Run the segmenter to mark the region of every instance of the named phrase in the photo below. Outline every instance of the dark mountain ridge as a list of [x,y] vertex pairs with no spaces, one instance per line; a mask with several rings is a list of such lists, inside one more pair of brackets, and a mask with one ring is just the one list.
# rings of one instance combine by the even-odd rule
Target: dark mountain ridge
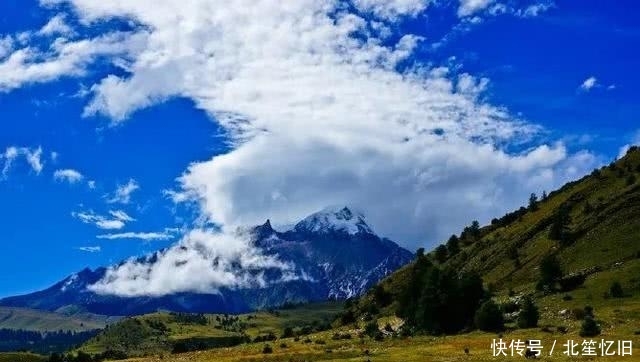
[[[376,235],[366,223],[363,215],[345,207],[340,209],[327,209],[307,217],[289,230],[281,232],[274,230],[269,220],[250,230],[253,242],[265,255],[277,256],[279,260],[294,264],[296,273],[302,278],[272,282],[266,288],[243,288],[239,289],[221,288],[217,294],[179,293],[162,296],[126,297],[114,295],[98,294],[87,288],[105,277],[108,269],[103,267],[94,270],[86,269],[72,275],[44,290],[21,296],[10,297],[0,300],[0,306],[20,307],[53,311],[69,306],[80,307],[88,312],[105,315],[138,315],[157,311],[237,313],[258,309],[278,306],[287,303],[315,302],[330,299],[343,299],[360,295],[387,275],[409,262],[414,255],[390,240]],[[139,259],[138,262],[150,264],[157,262],[160,251]],[[276,271],[268,270],[264,274],[273,281],[279,278]]]

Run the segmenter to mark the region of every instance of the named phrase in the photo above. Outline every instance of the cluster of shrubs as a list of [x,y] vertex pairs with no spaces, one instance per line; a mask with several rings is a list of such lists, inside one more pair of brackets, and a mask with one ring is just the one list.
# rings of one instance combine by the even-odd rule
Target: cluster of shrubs
[[[239,316],[226,315],[221,316],[216,316],[215,320],[217,324],[216,324],[215,328],[227,331],[243,333],[249,325],[245,322],[241,322]],[[252,315],[247,316],[247,322],[254,318]]]
[[191,338],[186,340],[182,340],[174,343],[171,352],[175,354],[217,348],[232,347],[245,343],[251,342],[250,338],[246,335],[239,335],[237,336],[204,337],[202,338]]
[[348,340],[352,339],[352,335],[349,333],[339,333],[337,332],[333,334],[332,339],[335,340]]
[[99,330],[95,330],[82,332],[62,331],[50,332],[44,333],[32,331],[5,329],[0,329],[0,352],[7,351],[28,350],[35,353],[48,353],[51,351],[63,351],[81,344],[98,335]]
[[209,321],[208,321],[207,317],[203,314],[181,313],[172,312],[170,314],[173,318],[176,323],[188,325],[190,324],[201,325],[207,325]]
[[47,362],[101,362],[107,360],[113,361],[114,360],[123,360],[128,358],[125,352],[120,351],[108,350],[100,354],[93,355],[80,351],[75,354],[71,353],[67,354],[57,353],[52,353],[48,358]]
[[477,328],[484,331],[493,332],[502,332],[505,328],[505,321],[504,314],[518,311],[516,325],[520,328],[532,328],[537,327],[540,316],[538,308],[530,297],[526,297],[518,304],[512,301],[499,305],[491,299],[485,301],[475,315],[474,321]]

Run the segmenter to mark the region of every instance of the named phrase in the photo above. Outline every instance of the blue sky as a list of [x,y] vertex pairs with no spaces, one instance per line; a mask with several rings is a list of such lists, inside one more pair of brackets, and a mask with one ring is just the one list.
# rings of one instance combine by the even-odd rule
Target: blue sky
[[[310,30],[308,39],[273,29],[273,36],[251,43],[252,37],[234,37],[242,22],[204,28],[187,8],[178,26],[172,26],[171,11],[151,11],[142,0],[128,10],[121,0],[101,8],[83,0],[45,2],[9,0],[0,3],[0,68],[1,152],[0,213],[3,229],[0,253],[0,297],[40,289],[82,268],[113,264],[126,258],[169,246],[203,223],[226,227],[249,224],[269,218],[286,225],[327,204],[354,204],[364,209],[375,228],[409,248],[432,245],[474,218],[485,221],[526,201],[528,193],[553,188],[617,157],[623,146],[640,141],[638,104],[640,26],[636,20],[637,2],[568,1],[544,2],[477,1],[473,10],[461,10],[467,1],[403,2],[356,1],[325,13],[325,17],[353,21],[343,14],[358,16],[373,33],[348,33],[349,39],[377,40],[380,47],[405,51],[399,42],[407,39],[407,53],[377,54],[381,61],[352,64],[351,60],[374,52],[362,44],[345,43],[336,51],[331,40],[342,41],[340,29]],[[406,164],[399,160],[408,149],[390,149],[383,138],[407,133],[387,116],[395,112],[407,117],[400,123],[442,130],[447,140],[421,140],[431,152]],[[321,81],[346,74],[358,88],[364,103],[376,99],[365,120],[342,110],[357,109],[346,84],[336,84],[335,96],[320,93],[333,87]],[[269,30],[269,12],[262,18],[243,19]],[[261,42],[273,42],[261,72]],[[325,50],[334,61],[304,62]],[[465,202],[442,195],[440,181]],[[424,200],[402,196],[404,188],[418,191]],[[212,45],[210,61],[194,56]],[[443,216],[432,210],[448,210],[452,214],[465,210],[459,217]],[[398,102],[413,97],[425,99],[420,105]],[[473,168],[492,160],[504,166]],[[128,184],[133,186],[118,199],[117,190]],[[171,9],[171,0],[158,3],[160,10]],[[162,66],[150,66],[150,59],[166,59]],[[14,61],[23,50],[29,49],[24,62]],[[370,196],[388,193],[377,205]],[[300,43],[316,48],[302,55]],[[82,41],[89,41],[88,50],[78,50]],[[520,178],[538,181],[519,186]],[[279,19],[295,19],[295,14],[285,13]],[[454,91],[438,85],[449,80]],[[427,92],[408,87],[419,83]],[[208,35],[221,46],[207,44]],[[117,41],[99,38],[117,34]],[[407,142],[422,133],[403,136]],[[70,47],[55,48],[56,42]]]

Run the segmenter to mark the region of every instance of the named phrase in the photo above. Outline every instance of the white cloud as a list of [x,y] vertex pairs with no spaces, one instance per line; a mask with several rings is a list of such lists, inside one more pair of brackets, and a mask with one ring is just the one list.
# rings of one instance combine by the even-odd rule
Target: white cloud
[[536,17],[556,6],[553,2],[545,2],[543,3],[533,4],[527,7],[519,12],[518,15],[524,17]]
[[268,269],[278,269],[288,273],[287,278],[296,278],[291,274],[292,266],[278,261],[275,257],[263,255],[250,245],[250,240],[239,234],[232,235],[204,230],[193,230],[176,245],[158,253],[156,263],[147,263],[132,259],[125,263],[111,268],[107,272],[105,278],[89,288],[96,292],[104,294],[115,294],[123,296],[138,296],[147,295],[156,296],[188,291],[194,292],[215,293],[222,287],[233,288],[253,286],[265,287],[267,283],[261,271]]
[[[475,218],[483,222],[525,203],[529,193],[550,190],[592,169],[598,162],[590,153],[569,154],[563,144],[540,145],[535,142],[541,128],[518,119],[505,109],[487,103],[483,92],[491,83],[474,75],[453,73],[451,69],[421,65],[398,74],[396,64],[410,56],[420,39],[406,33],[397,44],[386,45],[371,28],[394,30],[392,17],[389,27],[374,27],[371,21],[349,13],[331,0],[304,0],[285,2],[274,0],[241,0],[219,4],[204,0],[177,3],[171,0],[108,1],[68,0],[84,24],[112,18],[128,18],[144,27],[136,34],[122,35],[124,42],[138,36],[137,47],[124,47],[126,75],[108,75],[90,88],[92,96],[84,115],[100,114],[111,118],[114,123],[123,122],[134,112],[173,97],[185,97],[212,116],[230,135],[231,151],[206,161],[193,163],[179,179],[179,189],[171,195],[174,200],[192,200],[199,205],[202,218],[230,230],[240,225],[257,224],[269,218],[276,224],[287,224],[331,204],[349,204],[363,210],[377,231],[411,248],[434,245]],[[229,269],[211,268],[216,255],[228,266],[238,254],[257,255],[247,242],[228,233],[219,234],[194,229],[180,243],[199,246],[188,251],[173,247],[153,270],[135,262],[114,270],[96,289],[108,292],[137,294],[206,289],[223,285],[242,285]],[[464,15],[490,6],[490,1],[465,1]],[[385,13],[374,9],[383,2],[361,1],[371,12]],[[175,272],[175,262],[187,261],[185,272]],[[403,14],[412,15],[415,8],[406,7]]]
[[34,148],[24,147],[8,146],[3,154],[0,154],[0,161],[3,161],[2,174],[2,178],[7,178],[9,172],[15,161],[21,155],[33,171],[38,175],[40,174],[44,166],[41,160],[42,154],[42,147]]
[[[95,3],[87,0],[71,0],[83,22],[112,17],[128,17],[146,26],[147,42],[137,53],[130,53],[129,77],[108,76],[92,89],[94,95],[86,114],[100,113],[120,122],[135,111],[177,95],[190,98],[230,132],[235,147],[231,152],[191,166],[179,181],[183,189],[172,198],[197,200],[207,220],[222,225],[258,224],[268,217],[284,225],[330,204],[353,204],[364,210],[377,229],[411,247],[424,243],[432,244],[475,218],[486,220],[523,203],[530,192],[554,188],[568,179],[567,163],[571,158],[562,145],[539,146],[521,154],[508,154],[502,146],[522,144],[533,137],[540,129],[516,119],[505,110],[483,102],[482,94],[489,81],[466,74],[455,75],[445,68],[419,68],[400,75],[395,70],[395,64],[410,55],[417,40],[408,33],[397,45],[383,46],[373,33],[364,41],[349,35],[366,27],[367,20],[340,11],[333,16],[334,1],[300,1],[283,5],[279,1],[235,2],[216,7],[206,1],[193,1],[177,8],[172,1]],[[489,4],[470,2],[464,6],[476,9]],[[359,4],[370,9],[379,1]],[[445,216],[436,210],[452,210]],[[584,165],[585,172],[594,165]]]
[[72,169],[60,169],[55,171],[53,176],[55,180],[61,181],[65,181],[71,184],[74,184],[80,182],[84,177],[79,171]]
[[619,151],[617,159],[619,159],[625,156],[629,149],[633,146],[640,146],[640,130],[635,132],[633,136],[631,138],[630,143],[627,144],[621,147]]
[[118,185],[118,186],[112,196],[107,196],[107,203],[115,203],[128,204],[131,200],[131,194],[140,188],[140,187],[136,180],[130,179],[126,184]]
[[50,158],[52,162],[56,162],[58,160],[59,154],[57,152],[53,151],[50,154]]
[[585,91],[589,91],[593,88],[599,86],[598,81],[597,83],[597,78],[593,76],[590,76],[590,77],[583,81],[583,82],[580,87],[581,89]]
[[118,230],[123,228],[127,223],[136,220],[127,215],[124,211],[118,210],[114,211],[110,211],[110,217],[97,214],[91,210],[80,212],[72,212],[73,217],[87,224],[92,224],[100,229],[109,230]]
[[488,7],[495,0],[460,0],[460,4],[458,10],[458,17],[464,17],[469,16]]
[[3,178],[6,178],[9,171],[15,159],[17,158],[18,154],[18,150],[16,147],[12,146],[8,147],[0,159],[0,160],[4,160],[4,162],[2,172]]
[[556,6],[553,1],[545,1],[522,7],[514,6],[508,3],[495,2],[491,2],[491,6],[487,8],[487,13],[492,16],[507,15],[511,15],[520,18],[533,18],[541,15],[545,13]]
[[4,36],[0,37],[0,60],[2,59],[13,51],[14,41],[12,37],[8,36]]
[[66,24],[65,17],[63,14],[58,14],[49,20],[47,24],[46,24],[40,29],[39,34],[48,36],[55,35],[70,35],[74,33],[70,26]]
[[135,219],[128,215],[125,211],[121,210],[110,210],[109,213],[110,215],[119,220],[127,222],[135,221]]
[[92,190],[96,188],[96,182],[93,180],[89,180],[88,182],[87,180],[87,186],[90,188],[88,189],[92,189]]
[[399,16],[414,16],[425,10],[431,1],[432,0],[354,0],[355,6],[361,10],[370,12],[384,19],[393,19]]
[[57,38],[47,50],[30,47],[14,49],[4,57],[0,56],[0,92],[7,92],[25,85],[52,81],[64,76],[81,76],[86,74],[86,67],[93,62],[97,57],[109,55],[115,56],[125,53],[138,45],[144,37],[143,33],[133,36],[126,33],[112,33],[89,40],[70,41],[63,38]]
[[146,241],[159,240],[169,240],[174,238],[174,235],[168,231],[162,232],[129,232],[97,235],[97,238],[102,239],[107,239],[111,240],[118,239],[137,239]]
[[78,247],[77,249],[81,251],[92,253],[96,253],[101,251],[101,247],[99,246],[84,246],[82,247]]
[[42,153],[42,149],[43,148],[39,147],[33,150],[26,148],[22,149],[27,161],[34,171],[38,174],[42,171],[43,165],[41,159]]

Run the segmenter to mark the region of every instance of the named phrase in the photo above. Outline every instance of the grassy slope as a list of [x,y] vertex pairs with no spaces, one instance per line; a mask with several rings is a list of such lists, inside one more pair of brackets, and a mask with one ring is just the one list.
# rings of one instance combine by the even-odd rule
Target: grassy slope
[[0,353],[0,362],[46,362],[46,357],[40,355],[29,353]]
[[[528,213],[519,221],[491,231],[478,242],[467,249],[466,254],[470,256],[465,262],[453,260],[452,263],[461,266],[463,270],[475,270],[481,272],[486,282],[491,283],[500,289],[528,290],[533,287],[538,277],[537,268],[542,257],[551,251],[557,251],[564,270],[565,274],[581,271],[591,267],[597,267],[615,272],[614,265],[619,262],[624,263],[638,258],[640,251],[640,183],[627,186],[626,181],[627,176],[632,173],[640,177],[640,172],[636,171],[640,165],[640,152],[635,152],[616,163],[618,170],[602,169],[600,176],[589,176],[581,181],[565,187],[540,204],[539,210]],[[545,220],[549,220],[563,203],[571,203],[571,230],[579,235],[574,243],[568,247],[560,248],[557,241],[549,240]],[[640,285],[637,281],[630,281],[626,273],[618,273],[624,286],[629,289],[638,289]],[[516,267],[507,254],[510,247],[517,248],[522,266]],[[590,213],[584,213],[587,202],[596,209]]]
[[[136,359],[131,361],[150,362],[164,361],[221,362],[241,361],[284,362],[321,361],[346,362],[377,361],[394,362],[453,361],[487,361],[523,359],[523,358],[492,357],[491,346],[492,339],[500,337],[487,333],[475,332],[463,335],[440,337],[423,336],[406,339],[388,338],[381,342],[356,337],[359,331],[346,328],[318,333],[309,336],[310,343],[303,338],[298,341],[291,339],[282,339],[268,344],[273,347],[273,354],[262,354],[264,343],[252,343],[234,347],[172,355],[160,355]],[[547,354],[556,339],[557,343],[552,357],[546,356],[542,360],[565,361],[583,361],[592,360],[616,362],[637,360],[639,338],[630,334],[629,328],[615,330],[609,330],[599,337],[608,340],[633,340],[634,346],[633,357],[599,357],[592,359],[585,357],[569,357],[562,355],[562,344],[569,340],[582,341],[575,331],[564,335],[554,332],[543,332],[539,329],[519,330],[505,334],[501,337],[508,342],[512,340],[540,339]],[[336,331],[353,334],[354,339],[335,341],[331,337]],[[465,348],[470,350],[469,356],[464,353]]]
[[[238,315],[240,322],[245,323],[247,327],[241,331],[223,330],[216,328],[217,323],[216,318],[224,315],[206,314],[208,323],[204,325],[177,322],[173,316],[168,313],[156,313],[122,320],[111,326],[101,334],[84,344],[80,349],[86,352],[94,354],[103,352],[108,349],[122,350],[131,355],[144,355],[170,352],[173,344],[178,341],[185,341],[195,338],[202,339],[235,336],[245,333],[252,338],[270,333],[280,336],[286,327],[298,327],[315,322],[330,323],[342,309],[342,303],[326,303],[303,306],[280,311],[276,313],[262,312]],[[160,322],[168,328],[168,332],[162,332],[153,327],[154,323]]]
[[[538,266],[542,257],[550,253],[557,253],[565,275],[597,267],[603,270],[589,276],[584,288],[577,291],[578,295],[591,296],[590,303],[596,303],[614,280],[621,282],[625,290],[635,295],[640,294],[640,277],[630,272],[626,265],[633,269],[640,261],[640,150],[616,162],[617,171],[613,171],[606,167],[601,170],[600,176],[588,176],[579,181],[568,184],[539,203],[538,210],[526,213],[521,219],[501,227],[489,226],[482,228],[482,236],[479,241],[462,247],[462,252],[445,263],[457,270],[479,272],[487,286],[491,286],[499,295],[506,295],[509,288],[519,294],[533,292],[539,276]],[[550,222],[562,204],[571,204],[571,230],[578,236],[570,246],[560,247],[559,243],[548,238]],[[382,281],[382,285],[397,298],[397,292],[408,279],[410,264]],[[508,256],[511,248],[516,248],[520,262],[519,266]],[[627,187],[626,180],[629,174],[635,174],[639,181]],[[595,210],[589,214],[584,212],[587,201]],[[365,295],[361,303],[369,303],[372,295]],[[386,312],[394,310],[393,304]]]
[[112,318],[84,313],[67,314],[46,312],[44,311],[20,308],[0,307],[0,329],[19,329],[35,331],[56,331],[60,330],[81,331],[104,328],[106,324],[114,320]]

